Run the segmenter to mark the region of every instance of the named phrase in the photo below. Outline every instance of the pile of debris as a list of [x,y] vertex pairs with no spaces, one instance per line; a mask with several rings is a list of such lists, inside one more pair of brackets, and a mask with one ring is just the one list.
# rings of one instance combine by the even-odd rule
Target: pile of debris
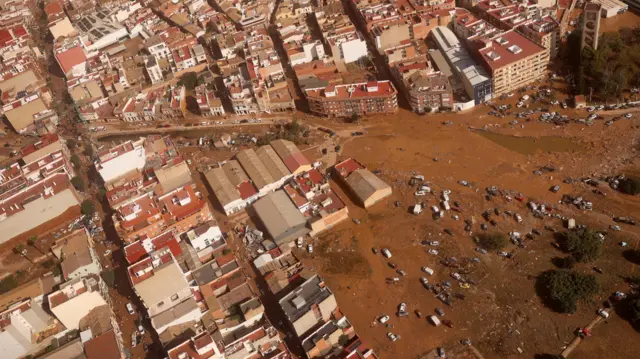
[[562,203],[567,204],[573,204],[577,208],[581,210],[592,210],[593,208],[593,203],[589,201],[584,200],[582,197],[573,197],[569,195],[565,194],[564,194],[561,200]]

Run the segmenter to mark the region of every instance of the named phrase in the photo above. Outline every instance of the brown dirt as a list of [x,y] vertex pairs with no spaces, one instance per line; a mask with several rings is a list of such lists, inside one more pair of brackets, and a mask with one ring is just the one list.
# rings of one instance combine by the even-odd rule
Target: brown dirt
[[630,10],[622,14],[606,19],[601,19],[600,32],[615,32],[619,31],[622,27],[632,28],[636,27],[640,22],[640,14],[631,10]]
[[[420,117],[402,110],[398,114],[368,118],[363,123],[368,133],[365,137],[352,138],[343,145],[343,157],[354,157],[371,169],[381,171],[380,177],[393,187],[393,196],[367,211],[354,205],[341,190],[337,189],[349,207],[351,217],[361,219],[361,225],[346,221],[315,241],[316,250],[312,256],[303,254],[304,261],[319,272],[336,295],[341,308],[367,344],[373,346],[379,355],[386,358],[414,358],[441,345],[448,345],[468,337],[486,358],[522,358],[516,351],[520,347],[527,358],[546,353],[557,354],[572,337],[574,329],[592,320],[599,303],[615,290],[627,290],[621,278],[634,268],[623,259],[616,238],[627,237],[633,246],[640,241],[640,234],[632,227],[626,226],[606,243],[606,254],[595,263],[577,266],[579,271],[589,272],[594,264],[604,269],[605,274],[599,276],[603,288],[602,295],[592,303],[582,304],[575,315],[556,314],[545,307],[535,292],[535,278],[540,272],[554,268],[550,258],[564,255],[549,244],[553,239],[548,232],[522,250],[510,245],[507,250],[514,253],[514,258],[506,260],[492,253],[480,256],[482,263],[469,266],[467,277],[477,280],[480,284],[469,289],[455,288],[455,292],[465,293],[467,299],[455,301],[451,307],[445,306],[424,289],[419,281],[421,266],[428,265],[437,271],[430,282],[448,279],[451,270],[437,263],[448,255],[461,258],[477,256],[474,242],[464,233],[462,220],[456,222],[448,215],[436,223],[427,212],[419,216],[411,215],[407,209],[417,201],[408,182],[413,170],[424,175],[435,190],[452,189],[451,199],[461,202],[461,219],[473,217],[480,222],[482,210],[499,207],[520,213],[524,218],[523,225],[500,216],[497,230],[501,232],[516,230],[523,232],[549,224],[559,229],[562,225],[559,220],[536,220],[521,202],[508,203],[500,198],[487,203],[483,198],[484,187],[493,185],[522,192],[526,197],[552,204],[557,203],[563,193],[580,194],[594,202],[595,211],[586,213],[558,204],[560,212],[599,229],[606,229],[611,223],[610,215],[629,215],[640,219],[640,199],[621,195],[603,184],[599,188],[608,195],[600,198],[583,184],[563,184],[560,193],[554,194],[548,190],[567,176],[578,178],[592,174],[607,175],[638,167],[640,160],[633,149],[640,133],[635,121],[619,121],[607,129],[600,120],[592,127],[573,124],[561,127],[535,122],[525,122],[524,127],[508,125],[514,116],[499,119],[487,115],[488,108],[484,106],[465,114],[435,115]],[[615,358],[634,358],[640,356],[640,349],[629,344],[640,338],[622,319],[612,316],[607,325],[596,329],[594,335],[578,351],[574,358],[600,358],[605,353],[616,353]],[[492,141],[467,128],[482,127],[489,124],[499,124],[489,130],[505,135],[536,138],[514,142],[524,150],[504,148],[500,141]],[[408,273],[397,285],[387,285],[384,278],[398,276],[380,255],[374,255],[370,249],[388,247],[393,253],[392,261]],[[424,316],[433,314],[435,306],[444,309],[455,328],[434,327],[425,321]],[[574,147],[558,152],[548,152],[545,136],[554,136],[553,142],[571,141]],[[429,238],[441,241],[440,256],[429,255],[419,242]],[[559,169],[556,173],[537,176],[531,172],[548,163]],[[395,313],[400,302],[406,302],[412,315],[397,319]],[[373,322],[383,313],[391,316],[392,329]],[[573,117],[586,117],[586,111],[559,110]],[[385,337],[389,330],[403,338],[393,344]],[[438,202],[432,195],[417,199],[431,206]],[[473,188],[462,187],[455,182],[462,179],[472,182]],[[424,319],[418,319],[413,313],[414,308],[421,310]],[[444,227],[455,232],[453,238],[443,234]],[[445,126],[441,122],[452,120],[455,125]],[[329,121],[315,120],[329,126]],[[394,201],[402,203],[397,209]]]

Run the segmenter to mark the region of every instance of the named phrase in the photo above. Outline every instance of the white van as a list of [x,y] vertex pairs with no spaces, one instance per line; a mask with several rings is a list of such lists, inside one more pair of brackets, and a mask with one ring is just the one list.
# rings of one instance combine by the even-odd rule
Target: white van
[[392,256],[391,252],[387,248],[383,248],[382,250],[382,254],[387,258],[391,258]]
[[433,315],[430,315],[428,319],[433,325],[437,327],[441,325],[441,322],[437,316]]
[[434,274],[434,270],[430,268],[425,266],[426,267],[422,267],[422,271],[428,274],[428,275],[432,275]]

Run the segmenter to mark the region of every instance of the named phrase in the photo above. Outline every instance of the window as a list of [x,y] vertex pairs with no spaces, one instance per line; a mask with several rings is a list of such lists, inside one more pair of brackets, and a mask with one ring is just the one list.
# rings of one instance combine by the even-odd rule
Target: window
[[178,294],[175,294],[171,296],[171,301],[175,301],[178,300],[178,296],[179,298]]
[[164,305],[164,301],[161,301],[157,303],[157,307],[162,307]]

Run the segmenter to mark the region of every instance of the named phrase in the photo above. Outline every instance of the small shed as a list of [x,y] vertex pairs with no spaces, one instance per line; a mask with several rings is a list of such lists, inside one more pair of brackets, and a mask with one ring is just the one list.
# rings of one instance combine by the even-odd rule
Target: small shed
[[574,97],[574,106],[576,109],[580,109],[586,107],[586,100],[584,95],[578,95]]

